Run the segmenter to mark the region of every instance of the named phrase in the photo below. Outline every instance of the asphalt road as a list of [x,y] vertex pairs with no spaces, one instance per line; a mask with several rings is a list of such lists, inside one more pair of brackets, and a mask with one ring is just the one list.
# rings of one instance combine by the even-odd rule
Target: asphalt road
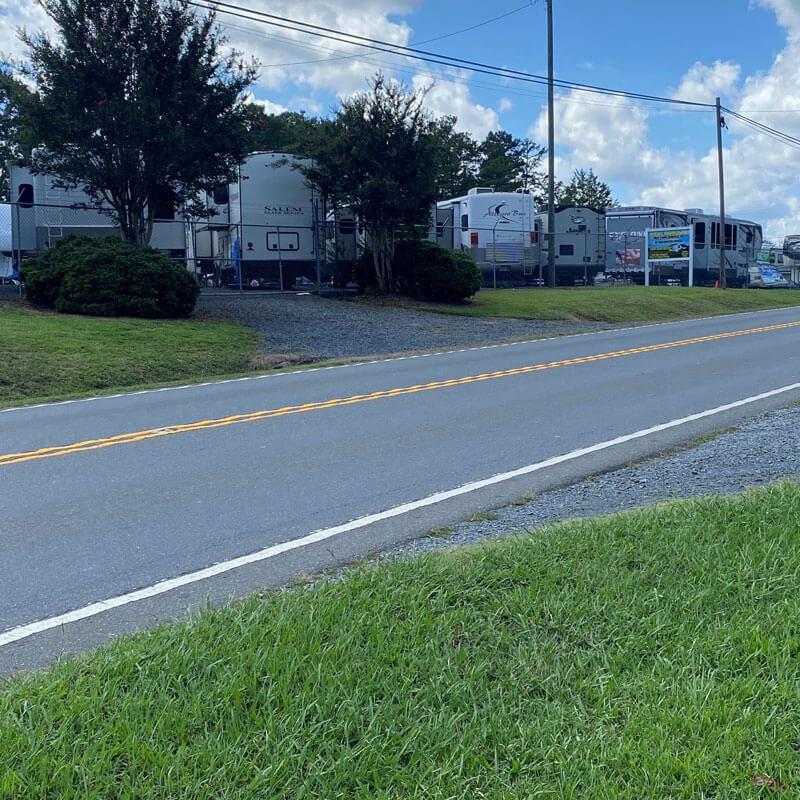
[[45,663],[60,653],[84,649],[119,634],[261,586],[282,584],[299,573],[316,571],[486,509],[639,458],[758,413],[800,399],[800,308],[628,329],[80,401],[0,411],[2,506],[0,545],[0,674]]

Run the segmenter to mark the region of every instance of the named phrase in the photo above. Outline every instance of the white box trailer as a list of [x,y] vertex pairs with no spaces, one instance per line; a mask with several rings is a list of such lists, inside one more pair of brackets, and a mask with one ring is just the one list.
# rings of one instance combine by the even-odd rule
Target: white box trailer
[[[645,231],[649,229],[692,226],[694,285],[712,285],[719,278],[720,258],[720,228],[719,217],[696,209],[679,210],[648,206],[632,206],[606,210],[606,244],[605,273],[627,276],[643,283],[646,258]],[[726,279],[729,286],[747,286],[750,268],[755,266],[763,238],[761,225],[751,221],[726,216],[724,234]],[[659,278],[671,281],[679,279],[684,285],[688,283],[688,260],[659,261]]]
[[[603,210],[569,204],[554,206],[554,261],[556,273],[556,284],[562,285],[589,284],[596,273],[603,270],[605,259],[605,215]],[[540,206],[535,218],[540,236],[542,272],[546,275],[549,258],[549,248],[550,244],[548,215],[546,206]]]

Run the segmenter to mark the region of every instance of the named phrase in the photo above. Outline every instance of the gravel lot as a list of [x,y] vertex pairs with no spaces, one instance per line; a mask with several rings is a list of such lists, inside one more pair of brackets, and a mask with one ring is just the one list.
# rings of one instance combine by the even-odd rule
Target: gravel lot
[[295,354],[309,360],[375,356],[490,343],[513,339],[601,329],[615,326],[599,323],[479,319],[367,305],[347,299],[322,298],[309,294],[215,292],[200,294],[198,310],[231,318],[258,331],[262,338],[264,354]]
[[[714,494],[729,494],[776,480],[800,478],[800,407],[789,407],[758,418],[689,449],[538,495],[530,501],[494,510],[497,519],[457,523],[450,534],[422,538],[381,554],[383,558],[469,543],[566,519],[607,514],[672,498]],[[256,329],[263,338],[265,353],[296,353],[313,360],[337,357],[381,355],[410,351],[483,344],[513,339],[614,327],[588,323],[563,323],[509,320],[481,320],[390,308],[370,307],[347,301],[324,299],[310,295],[203,295],[197,305],[201,310],[230,317]]]

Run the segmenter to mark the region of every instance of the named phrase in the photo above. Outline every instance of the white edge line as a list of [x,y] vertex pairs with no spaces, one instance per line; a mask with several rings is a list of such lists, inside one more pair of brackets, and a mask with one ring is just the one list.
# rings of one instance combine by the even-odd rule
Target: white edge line
[[433,494],[421,499],[409,502],[332,527],[318,530],[288,542],[273,545],[247,555],[224,561],[202,569],[173,578],[164,580],[140,589],[93,603],[69,612],[12,628],[0,634],[0,647],[23,640],[34,635],[63,625],[92,617],[107,611],[166,593],[175,589],[229,572],[240,567],[267,560],[281,554],[332,538],[340,534],[358,529],[500,483],[656,433],[791,391],[800,389],[798,382],[700,412],[552,457],[539,462]]

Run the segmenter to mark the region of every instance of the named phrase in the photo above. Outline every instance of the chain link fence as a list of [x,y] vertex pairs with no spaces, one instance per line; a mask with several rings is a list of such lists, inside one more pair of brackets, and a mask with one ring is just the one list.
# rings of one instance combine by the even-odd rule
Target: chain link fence
[[[218,220],[153,219],[150,245],[181,263],[194,274],[203,289],[268,290],[320,290],[322,286],[353,290],[359,285],[356,264],[368,247],[369,232],[350,216],[329,214],[327,219],[302,220],[306,223],[282,226],[234,223]],[[444,247],[467,250],[480,266],[484,287],[549,286],[549,240],[554,248],[555,282],[558,286],[641,284],[645,282],[643,237],[627,233],[606,234],[601,222],[547,236],[538,225],[482,225],[466,228],[439,214],[435,225],[403,231],[403,237],[429,239]],[[5,205],[0,218],[0,285],[16,285],[23,258],[42,252],[70,234],[93,236],[120,236],[120,232],[109,215],[98,208],[69,205],[14,203]],[[713,285],[719,277],[719,248],[711,244],[694,255],[694,285]],[[653,264],[648,281],[655,285],[689,285],[688,261],[676,260]],[[743,243],[726,251],[726,272],[730,285],[747,285],[748,273],[755,256],[745,251]]]

